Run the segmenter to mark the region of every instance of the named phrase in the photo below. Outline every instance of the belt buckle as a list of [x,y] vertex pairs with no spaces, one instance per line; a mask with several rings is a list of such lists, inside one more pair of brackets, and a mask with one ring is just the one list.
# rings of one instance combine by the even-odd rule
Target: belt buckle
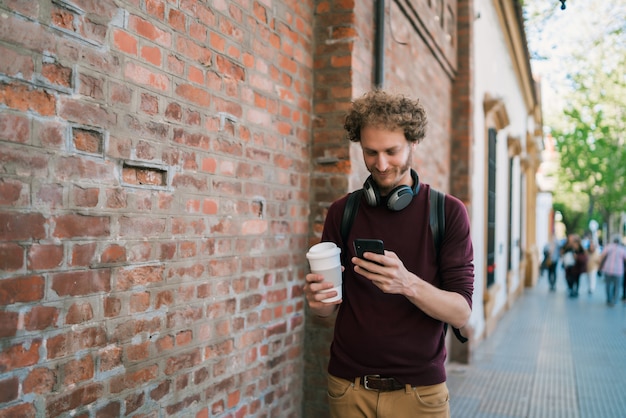
[[371,388],[369,387],[368,382],[369,378],[380,378],[380,375],[365,375],[363,378],[363,385],[366,390],[376,390],[378,389]]

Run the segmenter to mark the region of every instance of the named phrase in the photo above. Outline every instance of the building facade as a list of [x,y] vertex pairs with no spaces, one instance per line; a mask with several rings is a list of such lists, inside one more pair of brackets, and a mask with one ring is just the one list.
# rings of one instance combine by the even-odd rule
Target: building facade
[[519,1],[494,0],[294,1],[112,0],[6,0],[0,4],[0,244],[0,417],[201,416],[325,416],[325,371],[333,321],[309,317],[301,290],[308,267],[304,254],[319,239],[327,207],[337,198],[361,186],[367,176],[358,146],[345,139],[342,119],[352,100],[377,85],[421,99],[430,120],[427,137],[417,148],[414,164],[423,181],[460,198],[469,210],[475,249],[476,287],[472,317],[464,332],[471,337],[468,344],[448,342],[451,361],[471,362],[471,348],[489,335],[504,312],[537,277],[535,177],[541,146],[541,107],[529,66]]

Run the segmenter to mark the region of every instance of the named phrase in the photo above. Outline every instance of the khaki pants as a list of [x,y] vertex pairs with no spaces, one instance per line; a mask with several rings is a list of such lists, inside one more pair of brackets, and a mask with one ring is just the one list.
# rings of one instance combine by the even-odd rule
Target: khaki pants
[[445,382],[437,385],[412,387],[406,384],[405,389],[386,392],[380,392],[365,389],[361,384],[359,378],[351,381],[328,375],[328,396],[331,418],[404,418],[415,417],[450,418],[448,387]]

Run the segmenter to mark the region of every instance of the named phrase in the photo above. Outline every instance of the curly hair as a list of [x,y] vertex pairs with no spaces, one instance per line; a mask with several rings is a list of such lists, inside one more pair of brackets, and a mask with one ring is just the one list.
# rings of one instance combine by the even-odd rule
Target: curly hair
[[425,110],[418,100],[413,100],[401,95],[396,95],[377,89],[365,94],[361,97],[353,101],[352,108],[346,116],[344,125],[349,141],[360,142],[361,129],[366,126],[372,126],[394,130],[403,129],[406,141],[420,143],[425,136],[427,121]]

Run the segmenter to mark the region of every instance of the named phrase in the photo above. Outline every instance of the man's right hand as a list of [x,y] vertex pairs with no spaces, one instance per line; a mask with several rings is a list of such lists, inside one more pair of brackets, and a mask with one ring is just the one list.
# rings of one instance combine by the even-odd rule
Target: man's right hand
[[303,288],[309,307],[317,316],[324,317],[331,315],[342,301],[341,299],[333,302],[322,302],[325,300],[337,296],[337,292],[329,289],[333,289],[333,284],[330,282],[324,282],[324,277],[318,274],[310,273],[306,275],[306,283]]

